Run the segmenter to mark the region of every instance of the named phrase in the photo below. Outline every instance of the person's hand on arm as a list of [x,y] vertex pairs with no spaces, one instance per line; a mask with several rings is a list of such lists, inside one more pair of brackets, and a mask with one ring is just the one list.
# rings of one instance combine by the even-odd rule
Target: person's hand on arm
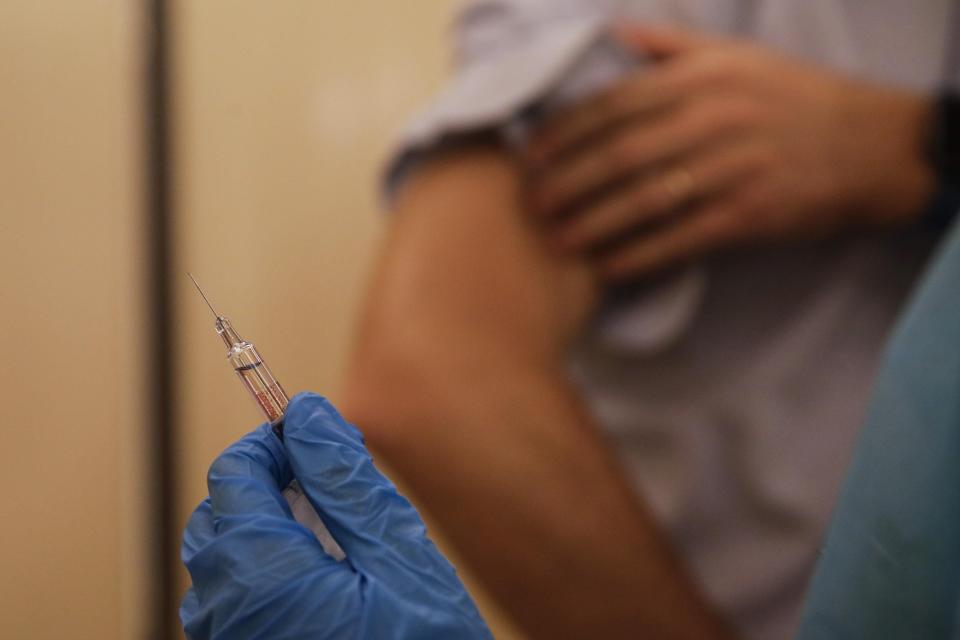
[[628,482],[567,379],[563,357],[594,303],[594,286],[583,265],[553,257],[524,210],[519,168],[505,151],[492,144],[455,150],[419,168],[403,187],[368,300],[346,386],[344,410],[439,523],[461,557],[500,604],[530,636],[548,638],[711,638],[724,636],[722,625],[700,598]]
[[927,97],[878,86],[791,60],[773,51],[751,43],[668,29],[625,27],[617,31],[624,46],[653,60],[605,91],[549,121],[530,144],[527,155],[535,182],[531,190],[532,209],[547,223],[550,243],[559,250],[590,255],[602,275],[610,279],[641,275],[715,251],[747,243],[817,236],[852,228],[882,228],[917,220],[932,194],[935,174],[923,155],[932,102]]
[[[453,569],[427,537],[425,527],[413,507],[374,466],[360,433],[344,421],[328,401],[314,394],[300,394],[292,400],[286,415],[283,443],[266,424],[229,447],[211,466],[208,478],[209,496],[195,511],[183,536],[182,557],[193,581],[179,612],[187,637],[193,640],[365,638],[378,639],[439,638],[487,639],[491,635]],[[281,491],[295,478],[348,556],[342,563],[327,555],[311,531],[295,521]]]

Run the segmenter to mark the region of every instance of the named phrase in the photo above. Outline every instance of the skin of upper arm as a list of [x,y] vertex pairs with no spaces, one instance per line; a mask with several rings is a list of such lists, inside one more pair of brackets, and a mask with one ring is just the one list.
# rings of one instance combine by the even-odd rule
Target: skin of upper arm
[[408,312],[413,304],[438,317],[441,323],[464,323],[471,332],[493,335],[530,356],[548,359],[561,354],[582,323],[594,301],[593,283],[582,262],[559,258],[547,250],[534,220],[526,214],[519,168],[507,152],[492,144],[449,152],[424,167],[399,194],[396,215],[383,266],[384,288],[397,291],[396,306],[382,305],[383,313]]
[[419,168],[400,190],[361,318],[344,394],[348,412],[354,411],[356,420],[372,422],[386,395],[394,395],[393,410],[401,410],[407,396],[417,391],[408,386],[435,377],[475,379],[486,372],[494,376],[505,367],[520,366],[560,372],[566,348],[578,332],[597,299],[594,282],[583,264],[554,256],[544,245],[536,224],[525,212],[520,170],[507,151],[491,143],[447,151]]

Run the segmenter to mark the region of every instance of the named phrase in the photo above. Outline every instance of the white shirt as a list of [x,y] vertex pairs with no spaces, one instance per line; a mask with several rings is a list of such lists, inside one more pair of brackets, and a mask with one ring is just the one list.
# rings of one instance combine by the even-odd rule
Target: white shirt
[[[871,235],[825,241],[799,248],[757,249],[707,261],[610,303],[576,350],[572,368],[586,398],[628,473],[704,592],[745,637],[768,640],[794,635],[803,596],[864,409],[882,345],[905,296],[933,244],[929,234],[909,232],[893,236]],[[549,110],[594,91],[632,68],[603,32],[611,20],[623,18],[741,35],[822,65],[900,87],[930,91],[945,77],[943,65],[949,0],[906,3],[899,0],[489,0],[466,3],[455,22],[456,71],[447,89],[412,122],[403,135],[387,176],[389,185],[414,168],[417,153],[428,152],[445,136],[492,126],[515,132],[520,115],[534,104]]]

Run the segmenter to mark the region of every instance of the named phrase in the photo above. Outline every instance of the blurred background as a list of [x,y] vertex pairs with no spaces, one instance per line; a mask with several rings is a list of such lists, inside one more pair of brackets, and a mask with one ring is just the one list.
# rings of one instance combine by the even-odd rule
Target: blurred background
[[[364,284],[383,225],[375,184],[395,130],[439,86],[448,62],[446,31],[453,0],[363,1],[143,0],[4,0],[0,5],[0,323],[5,342],[0,387],[7,417],[0,473],[4,527],[0,531],[0,618],[6,638],[181,638],[175,610],[188,579],[177,558],[180,531],[205,490],[205,469],[220,450],[256,425],[260,416],[227,365],[210,315],[185,275],[192,271],[218,307],[259,347],[289,392],[314,389],[334,398]],[[517,637],[478,595],[497,637]]]

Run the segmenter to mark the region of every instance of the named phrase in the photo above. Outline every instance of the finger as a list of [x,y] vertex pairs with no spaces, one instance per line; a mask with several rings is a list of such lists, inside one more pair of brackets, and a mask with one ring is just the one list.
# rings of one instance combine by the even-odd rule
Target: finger
[[274,434],[270,425],[263,425],[224,451],[211,466],[208,476],[211,508],[215,533],[219,536],[242,530],[244,534],[255,529],[263,540],[274,537],[291,536],[296,539],[305,537],[312,542],[299,552],[326,556],[319,543],[309,529],[296,522],[288,502],[281,492],[294,478],[281,441]]
[[637,174],[671,162],[680,156],[749,127],[753,121],[753,110],[747,101],[730,97],[717,98],[680,105],[669,114],[650,122],[637,124],[601,139],[596,143],[582,149],[565,161],[543,171],[535,180],[532,195],[533,206],[540,215],[549,216],[558,214],[580,199],[630,175]]
[[630,74],[623,80],[548,120],[532,137],[526,148],[525,157],[537,167],[556,159],[622,122],[637,118],[654,116],[707,90],[717,90],[725,82],[737,76],[733,71],[736,61],[732,56],[706,52],[677,58],[655,65],[646,66]]
[[188,563],[192,557],[215,537],[214,519],[210,499],[206,497],[198,506],[193,513],[184,532],[181,547],[181,558],[184,563]]
[[[355,566],[383,580],[389,580],[412,575],[423,577],[434,573],[429,579],[450,585],[459,585],[452,570],[427,537],[425,526],[414,508],[374,466],[360,433],[345,421],[330,403],[317,394],[300,394],[291,401],[286,413],[284,442],[295,474],[303,489]],[[397,587],[411,589],[410,585]]]
[[293,520],[289,507],[280,492],[293,478],[282,443],[273,434],[269,425],[263,425],[226,449],[212,464],[208,473],[208,487],[215,525],[218,533],[229,527],[234,518],[241,523],[245,517],[259,516]]
[[201,506],[191,523],[199,538],[209,536],[209,517],[212,517],[214,535],[184,560],[201,604],[213,606],[215,599],[229,598],[231,593],[271,591],[279,585],[304,584],[327,580],[347,584],[356,576],[349,566],[337,562],[325,553],[313,533],[295,521],[281,491],[293,478],[283,446],[267,423],[229,447],[213,462],[208,473],[209,511]]
[[614,37],[629,50],[640,54],[644,54],[656,58],[666,58],[707,47],[725,44],[726,40],[704,33],[664,26],[649,26],[632,23],[623,23],[615,26],[611,30]]
[[721,202],[694,213],[681,221],[662,230],[641,237],[636,241],[606,257],[601,261],[600,270],[602,276],[610,280],[617,280],[649,274],[670,266],[699,257],[725,244],[733,238],[735,229],[732,221],[735,217],[730,203]]
[[556,156],[567,152],[602,131],[613,127],[625,120],[654,115],[675,104],[680,96],[669,90],[670,77],[664,69],[647,67],[629,74],[625,79],[592,97],[552,117],[535,133],[527,144],[526,157],[536,164],[542,164]]
[[551,243],[561,250],[578,251],[611,241],[629,229],[659,221],[695,199],[708,200],[729,191],[761,170],[767,160],[767,153],[759,144],[745,141],[706,151],[655,175],[639,177],[593,206],[564,221],[551,235]]

